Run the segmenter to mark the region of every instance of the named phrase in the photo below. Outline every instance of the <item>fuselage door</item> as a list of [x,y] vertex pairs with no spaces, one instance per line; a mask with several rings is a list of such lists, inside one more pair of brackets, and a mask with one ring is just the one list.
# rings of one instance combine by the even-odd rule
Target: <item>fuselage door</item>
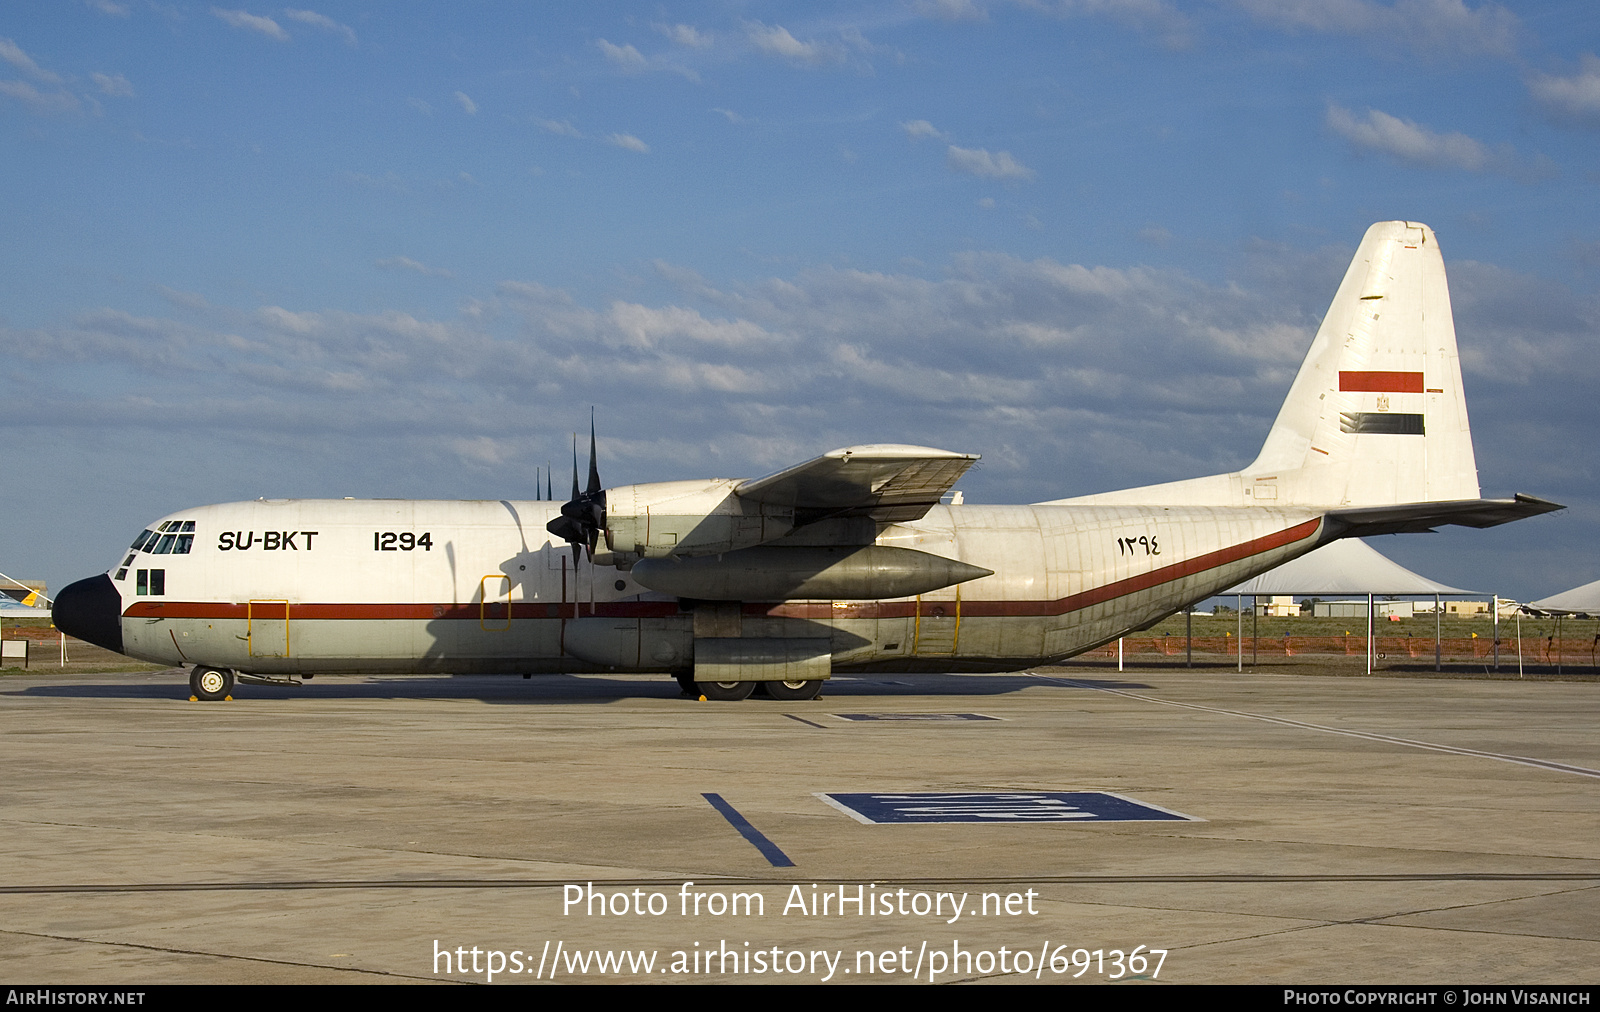
[[247,632],[248,654],[253,657],[290,657],[290,601],[279,600],[250,600],[247,606]]
[[507,631],[511,626],[510,599],[512,580],[508,575],[498,573],[483,576],[480,581],[479,603],[480,617],[480,627],[486,631]]
[[956,585],[953,600],[926,600],[920,595],[917,599],[917,612],[913,631],[914,641],[914,653],[918,656],[954,656],[958,651],[961,610],[961,587]]

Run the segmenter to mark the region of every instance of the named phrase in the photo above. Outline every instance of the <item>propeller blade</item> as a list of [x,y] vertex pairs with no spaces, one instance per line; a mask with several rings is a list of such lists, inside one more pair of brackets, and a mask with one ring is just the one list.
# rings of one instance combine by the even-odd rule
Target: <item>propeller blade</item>
[[586,490],[586,495],[592,497],[603,491],[598,471],[594,413],[592,407],[591,412],[591,440],[589,464],[588,486]]
[[576,434],[573,435],[573,472],[571,501],[578,501],[580,494],[578,471],[578,460],[576,446]]

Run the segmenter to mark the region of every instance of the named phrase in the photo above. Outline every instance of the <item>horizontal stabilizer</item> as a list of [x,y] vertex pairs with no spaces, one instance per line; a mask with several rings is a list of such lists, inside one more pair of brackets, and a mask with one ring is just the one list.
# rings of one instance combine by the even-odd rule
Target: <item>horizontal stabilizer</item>
[[742,499],[787,507],[821,516],[869,516],[880,522],[908,522],[927,513],[980,456],[911,445],[875,444],[836,449],[811,460],[758,479],[746,480],[735,487],[734,494]]
[[1437,526],[1450,525],[1486,528],[1566,508],[1550,501],[1518,493],[1513,499],[1479,499],[1356,508],[1335,510],[1327,514],[1327,529],[1330,537],[1364,537],[1387,534],[1432,532]]

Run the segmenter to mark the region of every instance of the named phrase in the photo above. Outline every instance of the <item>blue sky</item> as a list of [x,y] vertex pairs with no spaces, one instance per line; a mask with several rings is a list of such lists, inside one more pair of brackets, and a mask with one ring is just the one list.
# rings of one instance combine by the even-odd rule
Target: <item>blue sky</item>
[[1405,217],[1433,225],[1447,257],[1484,494],[1526,491],[1571,504],[1568,513],[1493,531],[1378,540],[1377,548],[1454,585],[1536,598],[1600,577],[1595,331],[1600,314],[1600,10],[1587,3],[1336,0],[891,0],[879,3],[526,4],[340,3],[307,8],[128,0],[14,0],[0,9],[0,376],[6,443],[4,572],[62,584],[104,569],[147,519],[190,505],[262,496],[524,497],[596,406],[607,483],[759,474],[846,443],[904,441],[984,454],[962,486],[970,501],[1028,502],[1234,469],[1253,457],[1361,234],[1373,221]]

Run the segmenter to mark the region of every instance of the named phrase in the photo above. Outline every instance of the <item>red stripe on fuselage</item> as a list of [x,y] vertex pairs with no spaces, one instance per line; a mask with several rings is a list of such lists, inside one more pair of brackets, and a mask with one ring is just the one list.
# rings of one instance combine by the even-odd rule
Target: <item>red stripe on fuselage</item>
[[1339,390],[1346,392],[1419,393],[1424,392],[1424,374],[1420,372],[1382,371],[1340,371],[1339,376]]
[[[478,604],[375,604],[298,603],[289,605],[289,618],[297,620],[504,620],[508,618],[572,619],[585,617],[654,618],[682,615],[678,601],[622,601],[568,604],[521,601],[511,602],[508,616],[504,602],[491,604],[482,612]],[[1317,518],[1269,535],[1055,600],[1033,601],[962,600],[960,608],[963,617],[1028,617],[1057,616],[1149,589],[1295,543],[1315,535],[1323,520]],[[741,610],[745,615],[808,619],[854,619],[907,618],[955,605],[953,601],[743,603]],[[123,615],[130,618],[230,619],[283,620],[282,601],[265,601],[254,604],[145,601],[133,603]]]
[[[1028,617],[1057,616],[1149,589],[1301,541],[1316,534],[1323,520],[1317,518],[1279,532],[1052,601],[963,600],[959,606],[962,617]],[[759,609],[756,614],[800,618],[878,618],[911,617],[917,614],[919,601],[884,603],[866,602],[835,605],[831,602],[744,606],[748,615],[752,607]],[[954,601],[919,602],[924,617],[932,609],[953,607]]]

